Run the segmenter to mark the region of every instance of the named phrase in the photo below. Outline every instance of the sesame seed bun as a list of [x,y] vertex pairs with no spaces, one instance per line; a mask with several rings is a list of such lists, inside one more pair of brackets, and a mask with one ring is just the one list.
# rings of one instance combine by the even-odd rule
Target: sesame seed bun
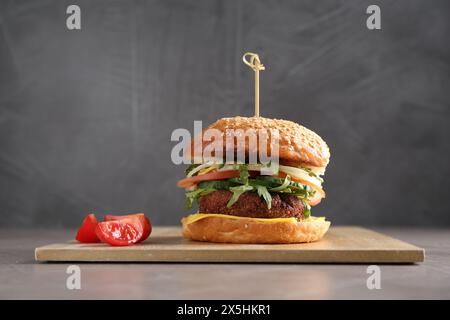
[[[270,119],[262,117],[239,117],[223,118],[210,125],[207,129],[216,129],[220,131],[223,139],[223,145],[226,146],[226,135],[227,129],[241,129],[245,131],[248,129],[252,129],[256,130],[263,129],[269,130],[273,129],[277,129],[279,133],[279,158],[281,164],[293,166],[308,166],[322,168],[326,167],[330,158],[330,152],[328,146],[321,137],[312,131],[294,122],[285,120],[274,119]],[[271,156],[270,136],[267,136],[266,142],[267,144],[267,155]],[[203,150],[213,141],[203,141],[201,148]],[[246,141],[245,150],[247,157],[250,151],[248,147],[248,141]],[[226,151],[226,147],[224,147],[224,155]],[[192,146],[195,147],[194,140]],[[261,143],[258,138],[259,145]]]

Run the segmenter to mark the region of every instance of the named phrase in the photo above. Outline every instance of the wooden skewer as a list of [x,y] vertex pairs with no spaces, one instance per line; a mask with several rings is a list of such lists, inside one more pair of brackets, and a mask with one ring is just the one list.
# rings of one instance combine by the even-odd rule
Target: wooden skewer
[[[264,70],[265,70],[265,68],[263,64],[262,65],[258,55],[259,54],[251,53],[253,52],[248,52],[243,55],[243,62],[247,65],[254,70],[255,74],[255,117],[259,117],[259,71]],[[247,55],[249,58],[249,60],[246,59]]]

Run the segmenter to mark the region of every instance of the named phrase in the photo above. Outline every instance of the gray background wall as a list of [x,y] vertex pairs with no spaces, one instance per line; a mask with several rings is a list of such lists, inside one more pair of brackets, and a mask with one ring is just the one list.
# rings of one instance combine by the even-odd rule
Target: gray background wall
[[[294,120],[318,132],[328,142],[333,156],[326,177],[327,199],[312,212],[316,215],[325,215],[337,224],[442,226],[450,224],[449,170],[450,102],[450,1],[208,1],[204,0],[178,1],[10,1],[0,0],[0,226],[77,226],[86,212],[147,212],[155,224],[176,224],[185,213],[183,192],[174,185],[183,175],[183,169],[170,162],[170,135],[173,129],[183,127],[192,130],[193,120],[202,120],[207,124],[223,116],[252,115],[253,74],[241,63],[241,55],[249,50],[258,52],[267,68],[262,75],[261,115]],[[65,24],[67,4],[79,4],[82,10],[82,31],[68,31]],[[380,4],[382,12],[382,31],[369,31],[365,26],[367,5]]]

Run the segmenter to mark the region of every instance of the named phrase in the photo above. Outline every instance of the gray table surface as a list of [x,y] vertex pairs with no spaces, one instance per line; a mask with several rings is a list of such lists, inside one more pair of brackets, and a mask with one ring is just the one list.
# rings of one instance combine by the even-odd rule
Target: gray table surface
[[177,264],[173,263],[133,264],[78,264],[81,269],[81,290],[67,290],[66,285],[68,263],[35,263],[34,258],[34,247],[69,240],[75,232],[66,230],[0,230],[0,298],[5,299],[138,299],[398,299],[450,299],[450,229],[387,229],[373,228],[376,230],[427,249],[425,263],[412,265],[381,265],[381,289],[369,290],[366,285],[367,275],[367,265],[280,264]]

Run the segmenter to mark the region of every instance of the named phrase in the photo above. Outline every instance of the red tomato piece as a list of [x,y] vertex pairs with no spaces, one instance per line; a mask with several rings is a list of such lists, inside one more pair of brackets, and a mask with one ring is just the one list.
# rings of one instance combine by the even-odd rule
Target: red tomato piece
[[97,219],[93,213],[89,213],[85,218],[82,223],[77,232],[76,238],[75,239],[82,243],[95,243],[100,242],[100,240],[97,236],[95,232],[96,227],[98,223]]
[[107,221],[98,223],[95,231],[98,237],[102,242],[107,243],[113,246],[127,246],[133,244],[137,242],[142,238],[143,230],[142,224],[138,218],[126,218],[119,220]]
[[152,231],[152,226],[150,220],[146,217],[144,213],[135,213],[137,214],[121,215],[106,215],[104,219],[106,221],[111,221],[124,219],[129,218],[138,218],[140,221],[143,227],[143,233],[141,239],[138,240],[138,242],[142,242],[148,238]]

